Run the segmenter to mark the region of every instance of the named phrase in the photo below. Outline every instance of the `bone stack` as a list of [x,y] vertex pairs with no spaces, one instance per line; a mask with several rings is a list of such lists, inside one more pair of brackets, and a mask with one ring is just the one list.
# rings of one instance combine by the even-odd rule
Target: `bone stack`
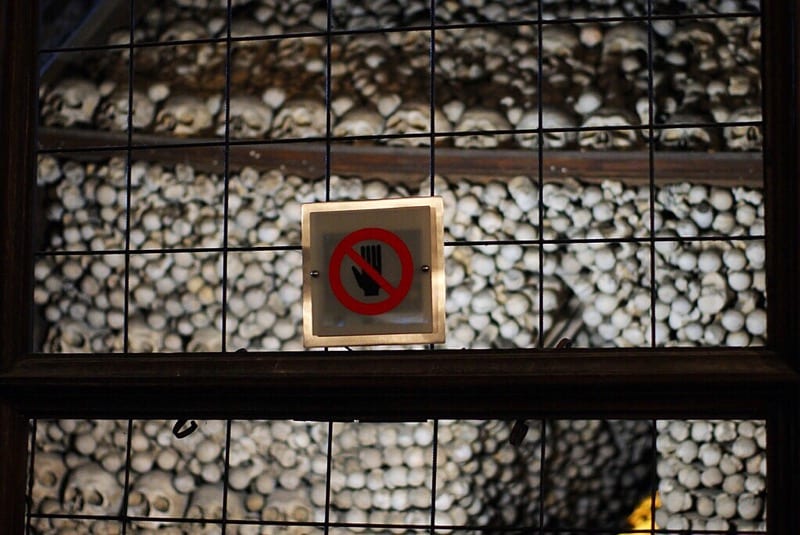
[[[225,421],[200,421],[196,430],[178,439],[169,420],[134,421],[128,438],[128,421],[38,421],[32,499],[33,512],[69,515],[117,515],[122,511],[127,462],[129,490],[124,510],[136,531],[212,533],[222,517],[224,480],[227,476],[226,515],[232,533],[253,534],[262,529],[246,522],[262,521],[280,523],[324,522],[326,503],[330,503],[330,522],[429,526],[431,505],[435,506],[436,522],[445,533],[456,526],[537,526],[540,504],[544,503],[546,524],[581,528],[593,521],[614,526],[650,480],[645,451],[651,442],[648,426],[633,422],[576,421],[547,423],[547,460],[541,459],[542,424],[533,422],[521,446],[509,444],[511,424],[499,421],[440,421],[439,428],[435,503],[432,492],[434,426],[430,423],[334,424],[328,495],[327,423],[276,421],[231,421],[230,426],[230,452],[225,452],[227,430]],[[115,533],[105,522],[83,522],[74,518],[35,519],[36,533]],[[168,520],[180,518],[217,521],[183,527]],[[634,469],[620,480],[615,471]],[[299,534],[311,528],[292,526]],[[575,506],[587,514],[575,516]],[[580,466],[581,483],[575,478]],[[225,476],[226,457],[230,466]],[[365,528],[352,526],[357,533]]]
[[[641,125],[654,121],[659,149],[760,151],[760,21],[757,16],[692,22],[657,21],[651,35],[639,23],[549,24],[542,26],[542,51],[533,25],[437,30],[435,126],[437,132],[524,129],[516,138],[506,134],[439,138],[438,143],[467,147],[530,146],[530,131],[537,128],[541,100],[545,128],[615,128],[591,132],[547,134],[544,148],[631,149],[643,147],[646,140]],[[232,50],[230,124],[225,126],[226,111],[220,100],[225,86],[225,43],[204,42],[196,45],[172,45],[168,43],[227,37],[227,22],[225,8],[180,5],[164,10],[159,6],[137,23],[137,40],[164,43],[159,47],[146,47],[136,50],[133,130],[187,137],[229,136],[235,139],[253,139],[324,136],[327,128],[324,106],[326,40],[319,36],[273,40],[245,40],[249,37],[326,29],[327,14],[302,3],[245,3],[237,6],[230,30],[236,41]],[[427,133],[431,124],[428,81],[430,70],[430,32],[410,31],[336,36],[331,41],[331,104],[335,134],[348,136]],[[41,122],[47,126],[127,130],[128,93],[125,49],[70,67],[70,77],[50,82],[42,91]],[[403,8],[345,5],[334,7],[334,29],[423,24],[429,6],[412,2]],[[484,13],[479,19],[503,21],[536,17],[521,5],[475,3],[474,7],[446,1],[436,14],[440,22],[464,23],[476,18],[474,10]],[[619,8],[600,2],[594,6],[587,2],[585,15],[608,12],[610,16],[644,16],[635,3],[623,3]],[[652,35],[654,100],[651,119],[647,99],[650,38]],[[566,18],[572,6],[556,4],[544,8],[545,18]],[[113,32],[108,43],[124,46],[128,31]],[[428,144],[428,136],[404,139],[405,144]],[[542,98],[535,96],[539,66],[542,70]],[[377,142],[399,143],[398,137]],[[730,13],[730,2],[719,8]]]
[[[763,346],[766,329],[764,240],[708,240],[708,236],[764,236],[763,197],[759,190],[738,187],[730,189],[682,183],[659,187],[654,204],[656,294],[650,292],[651,253],[648,245],[613,240],[647,236],[650,220],[649,189],[608,181],[596,186],[567,181],[542,185],[543,240],[590,238],[610,241],[567,246],[545,244],[539,251],[539,186],[530,177],[518,176],[503,182],[472,183],[437,177],[433,186],[444,201],[446,241],[517,240],[519,244],[446,247],[448,347],[532,347],[561,320],[579,316],[583,326],[576,340],[580,346],[644,347],[650,344],[652,312],[655,318],[656,345]],[[214,351],[221,349],[222,255],[218,253],[140,253],[135,251],[222,246],[224,181],[218,175],[201,173],[184,164],[171,168],[136,161],[131,168],[131,212],[128,315],[125,319],[125,255],[92,253],[123,250],[126,242],[124,209],[126,202],[124,161],[115,158],[102,163],[60,162],[49,156],[40,159],[40,178],[48,202],[43,212],[50,224],[44,251],[70,251],[71,255],[45,255],[37,259],[35,301],[41,308],[45,351],[121,351],[124,323],[128,321],[129,348],[136,352],[164,350]],[[246,251],[227,254],[227,346],[232,348],[293,349],[300,348],[301,288],[300,254]],[[228,200],[228,244],[232,247],[299,243],[299,205],[324,198],[324,182],[246,168],[231,177]],[[333,191],[372,198],[410,194],[407,188],[353,178],[331,177]]]
[[765,531],[766,489],[766,425],[764,421],[698,420],[658,421],[659,434],[657,439],[659,487],[663,506],[656,514],[656,523],[663,528],[680,530]]

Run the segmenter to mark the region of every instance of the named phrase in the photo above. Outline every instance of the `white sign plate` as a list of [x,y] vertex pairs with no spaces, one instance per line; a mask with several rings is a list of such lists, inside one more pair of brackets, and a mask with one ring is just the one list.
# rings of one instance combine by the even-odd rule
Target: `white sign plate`
[[303,290],[303,335],[305,347],[430,343],[444,342],[443,202],[439,196],[368,201],[330,202],[306,204],[302,207]]

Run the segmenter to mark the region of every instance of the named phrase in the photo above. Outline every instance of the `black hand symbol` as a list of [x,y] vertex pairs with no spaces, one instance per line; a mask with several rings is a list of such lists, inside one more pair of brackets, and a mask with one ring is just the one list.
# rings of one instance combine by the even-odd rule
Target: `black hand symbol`
[[[365,296],[378,296],[380,289],[380,285],[369,276],[363,269],[359,271],[355,266],[352,266],[352,271],[358,285],[363,291]],[[382,271],[381,245],[360,246],[360,255],[367,263],[373,267],[379,275]]]

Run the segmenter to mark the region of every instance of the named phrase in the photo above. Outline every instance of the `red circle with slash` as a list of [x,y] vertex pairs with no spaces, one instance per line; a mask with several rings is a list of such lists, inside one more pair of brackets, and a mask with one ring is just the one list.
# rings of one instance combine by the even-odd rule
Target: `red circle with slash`
[[[379,228],[364,228],[352,232],[343,238],[335,248],[331,256],[329,264],[329,283],[334,294],[345,307],[354,312],[364,315],[378,315],[389,311],[399,305],[409,292],[413,276],[413,263],[411,253],[406,245],[399,236],[387,230]],[[355,244],[369,240],[383,242],[391,248],[399,259],[401,270],[400,280],[396,287],[379,273],[364,259],[355,250]],[[375,302],[364,302],[350,295],[342,283],[341,269],[342,263],[345,257],[349,258],[388,294],[388,298]]]

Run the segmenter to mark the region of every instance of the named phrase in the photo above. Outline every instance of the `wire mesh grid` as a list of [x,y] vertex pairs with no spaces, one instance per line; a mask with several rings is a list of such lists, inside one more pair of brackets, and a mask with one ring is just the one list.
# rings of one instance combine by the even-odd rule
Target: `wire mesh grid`
[[[597,17],[575,5],[561,12],[545,2],[532,3],[516,15],[464,6],[453,15],[448,4],[432,1],[396,23],[355,22],[358,5],[318,4],[315,23],[293,29],[248,31],[235,24],[248,5],[229,0],[199,16],[216,34],[185,27],[165,37],[138,32],[154,22],[142,18],[140,2],[125,3],[127,36],[115,45],[92,40],[42,48],[42,125],[39,133],[40,181],[47,163],[55,161],[60,180],[70,159],[109,169],[102,181],[118,181],[112,194],[94,184],[99,214],[74,226],[99,228],[106,196],[122,208],[112,218],[116,230],[112,241],[70,240],[68,232],[40,248],[43,316],[58,327],[53,336],[41,334],[45,351],[232,351],[240,349],[300,350],[291,287],[298,288],[299,234],[264,226],[254,235],[236,233],[240,218],[247,223],[239,192],[253,184],[246,169],[266,161],[316,179],[309,188],[285,175],[275,180],[286,188],[303,192],[287,203],[416,194],[446,196],[450,214],[445,245],[453,261],[448,263],[449,347],[548,347],[557,335],[584,330],[580,346],[757,345],[764,343],[762,162],[760,152],[760,79],[760,51],[754,48],[730,65],[731,40],[718,40],[721,26],[751,44],[760,42],[760,10],[751,3],[726,4],[716,13],[694,5],[648,1],[615,7]],[[305,526],[312,530],[511,531],[619,533],[619,526],[554,525],[546,515],[545,463],[539,473],[537,513],[518,523],[477,525],[437,520],[438,433],[434,433],[427,521],[355,521],[333,516],[331,422],[327,426],[324,517],[306,521],[234,519],[229,513],[230,484],[222,484],[220,517],[206,523],[219,533],[248,524],[281,528]],[[240,60],[251,44],[268,45],[316,66],[308,74],[298,67],[279,83],[309,86],[322,96],[317,130],[304,130],[293,114],[320,108],[308,99],[290,111],[291,95],[265,91],[260,100],[273,103],[271,122],[298,123],[281,131],[248,129],[237,107]],[[347,87],[366,95],[364,89],[343,82],[336,57],[350,42],[363,43],[368,71],[380,71],[369,52],[371,37],[408,50],[406,58],[391,57],[408,76],[399,82],[415,89],[405,117],[389,96],[374,106],[395,106],[376,133],[364,117],[340,130],[348,111],[339,111]],[[448,82],[457,68],[444,60],[471,38],[472,31],[487,41],[508,31],[529,45],[532,76],[519,78],[530,91],[503,92],[503,83],[480,85],[467,74],[461,102]],[[151,218],[138,212],[138,187],[163,170],[167,179],[153,188],[161,197],[182,171],[195,195],[217,206],[216,227],[205,235],[197,217],[186,232],[193,240],[148,240]],[[70,94],[52,74],[61,59],[92,57],[123,59],[119,87],[100,87],[99,100],[120,99],[104,126],[97,129],[97,111],[85,122],[68,113],[82,110],[83,102],[60,107]],[[566,69],[586,78],[575,58],[563,51],[572,44],[597,52],[595,40],[615,27],[627,28],[612,46],[630,47],[632,54],[620,54],[617,71],[600,72],[599,90],[572,95],[556,82]],[[171,96],[158,95],[170,76],[199,79],[217,88],[217,122],[207,123],[185,97],[166,113]],[[679,476],[660,474],[655,453],[674,459],[677,448],[657,422],[648,422],[651,524],[643,532],[689,529],[655,522],[655,491]],[[108,531],[136,532],[146,519],[131,512],[133,420],[127,421],[122,508],[90,519],[110,521]],[[193,61],[221,50],[222,61],[212,62],[204,78],[160,65],[167,75],[143,74],[151,53],[165,52],[169,62]],[[156,294],[174,292],[173,272],[184,276],[190,296],[166,301],[142,323],[139,314],[154,295],[141,281],[146,275]],[[544,95],[563,94],[576,109],[604,91],[605,105],[565,122]],[[640,97],[631,110],[610,109],[614,78],[631,74]],[[162,130],[137,125],[143,78],[162,118]],[[718,79],[691,80],[703,62],[727,62],[734,75],[720,89]],[[98,281],[108,305],[90,321],[85,302],[76,307],[75,288],[91,296]],[[638,206],[628,225],[603,225],[617,197]],[[665,75],[654,60],[661,53],[683,93],[679,98],[661,92]],[[259,292],[236,277],[262,269],[275,291]],[[29,511],[29,527],[43,519],[81,520],[80,513]],[[229,482],[232,420],[226,421],[221,481]],[[450,120],[473,109],[485,113],[491,102],[505,113],[486,120]],[[57,199],[68,208],[54,215],[60,230],[70,227],[70,186]],[[471,274],[484,271],[504,286],[502,297],[487,283],[469,285]],[[565,222],[557,207],[564,199],[588,212]],[[548,457],[545,438],[554,423],[540,420],[540,460]],[[669,32],[685,34],[683,44],[661,51]],[[178,230],[185,222],[158,212],[155,219]],[[255,316],[274,292],[278,309]],[[178,114],[188,108],[198,124],[181,125]],[[601,266],[588,287],[581,283],[589,266]],[[33,493],[36,450],[32,437],[30,497]],[[272,185],[258,195],[279,197],[281,187]],[[480,218],[496,196],[495,217]],[[166,169],[151,170],[143,161],[164,161]],[[387,129],[390,117],[407,127],[405,131]],[[67,321],[85,316],[93,331]],[[570,191],[572,175],[581,177],[579,192]],[[211,303],[218,304],[204,319],[198,309]],[[346,178],[375,174],[387,182]],[[47,281],[47,275],[58,270],[65,281]],[[470,53],[463,53],[464,70],[471,73]],[[626,298],[605,298],[623,286]],[[258,99],[245,101],[252,113],[259,108]],[[192,521],[177,514],[168,525]],[[478,57],[492,56],[483,42]],[[573,273],[563,265],[579,258]],[[689,499],[707,505],[708,495]],[[690,104],[708,107],[695,115]],[[491,313],[501,301],[507,311]],[[87,284],[84,271],[97,272]]]
[[[239,318],[228,318],[239,265],[260,256],[264,265],[279,257],[295,262],[291,277],[274,276],[274,286],[298,285],[299,234],[292,213],[300,202],[410,194],[443,195],[447,202],[446,248],[453,273],[448,288],[471,282],[479,301],[504,302],[508,297],[490,288],[488,299],[479,289],[511,265],[530,291],[511,294],[511,302],[530,301],[531,317],[505,330],[532,333],[496,342],[501,346],[545,348],[555,335],[544,336],[562,316],[573,316],[580,325],[599,314],[582,295],[580,307],[568,296],[586,291],[581,282],[603,276],[590,260],[578,276],[561,266],[601,248],[626,256],[610,269],[628,284],[622,296],[635,327],[623,338],[625,317],[614,328],[616,337],[583,332],[579,346],[762,345],[764,331],[762,166],[760,152],[759,10],[748,4],[714,13],[656,2],[630,4],[594,18],[579,10],[556,13],[544,3],[509,16],[470,14],[468,23],[433,1],[398,24],[352,26],[345,7],[332,4],[311,7],[315,22],[277,30],[266,23],[260,29],[243,25],[242,15],[260,17],[235,3],[193,13],[216,31],[197,29],[197,21],[179,18],[170,25],[131,1],[125,30],[105,44],[75,44],[41,49],[43,81],[40,176],[49,170],[62,180],[55,203],[75,204],[74,195],[90,195],[93,210],[48,209],[52,225],[64,232],[39,248],[41,286],[72,286],[46,279],[74,257],[69,269],[111,259],[113,276],[124,281],[121,324],[113,351],[130,352],[129,320],[148,311],[150,262],[176,263],[181,255],[200,255],[218,263],[217,273],[204,277],[215,297],[209,315],[221,341],[193,346],[228,352]],[[748,253],[745,269],[723,268],[752,282],[748,304],[737,304],[754,329],[705,340],[667,323],[658,287],[677,284],[697,305],[700,286],[716,285],[715,294],[739,292],[737,284],[707,279],[708,266],[684,268],[703,250],[719,257],[733,248]],[[447,61],[453,55],[470,74],[487,50],[462,51],[472,32],[510,47],[529,47],[513,59],[530,62],[512,91],[492,81],[491,72],[464,75]],[[112,76],[94,97],[104,102],[86,118],[74,118],[86,103],[64,105],[80,88],[63,87],[53,75],[88,54],[99,54]],[[299,56],[293,65],[302,88],[293,87],[286,73],[269,72],[272,82],[290,87],[268,86],[259,102],[239,69],[273,59],[250,49],[270,45],[269,53]],[[277,191],[255,192],[252,166],[264,158],[268,169],[305,170],[308,184],[292,183],[290,174],[276,178],[296,193],[281,206],[244,205],[252,197],[271,202]],[[402,104],[397,93],[371,99],[385,117],[352,101],[382,91],[379,82],[395,87],[381,64],[395,61],[399,72],[411,72]],[[214,208],[174,215],[158,205],[144,211],[141,190],[153,190],[167,201],[198,199]],[[721,298],[730,324],[742,322],[729,297],[711,297],[709,307],[695,307],[690,323],[704,327],[719,320]],[[586,119],[581,123],[566,119],[548,102],[564,88],[564,70],[584,85],[583,93],[563,95]],[[103,176],[90,184],[63,185],[61,159],[102,159],[87,169]],[[49,317],[68,316],[70,297],[38,289],[37,298]],[[170,86],[205,81],[214,87],[205,106],[190,94],[170,95]],[[296,339],[261,344],[241,335],[230,349],[299,348]],[[591,72],[566,48],[580,46],[602,69],[594,73],[603,83],[585,85]],[[724,63],[736,73],[727,88],[707,72],[704,79],[687,64],[693,60],[718,75]],[[720,36],[712,21],[752,48],[734,58],[730,49],[740,41],[707,42]],[[150,94],[152,136],[131,110],[141,110],[144,91]],[[367,62],[353,83],[340,71],[345,60]],[[447,327],[455,333],[474,309],[461,304]],[[483,347],[474,332],[446,347]],[[56,328],[48,352],[70,347]],[[664,77],[675,77],[679,96],[664,93]],[[386,40],[402,53],[379,58]],[[650,304],[631,296],[630,287],[650,294]],[[357,178],[369,172],[388,181],[383,185]],[[210,235],[195,235],[200,222],[214,227]],[[100,341],[81,349],[108,351],[108,344]],[[343,55],[350,46],[366,55],[355,59]],[[403,178],[391,177],[399,161],[404,161]],[[656,71],[655,56],[675,72]],[[145,301],[130,304],[139,284]],[[557,293],[557,313],[550,310],[551,289]],[[181,61],[205,65],[199,75]],[[70,333],[65,336],[85,340],[95,333]],[[157,69],[170,71],[179,81],[162,78]],[[575,210],[558,208],[566,196]],[[173,167],[146,168],[146,160]],[[155,325],[163,325],[163,313],[153,313]],[[488,272],[482,281],[470,280],[480,270]],[[721,159],[707,152],[727,148]],[[102,237],[110,223],[115,238]],[[125,221],[109,214],[113,206]],[[513,127],[498,110],[515,119]],[[169,349],[187,349],[187,341]]]
[[[763,422],[737,421],[553,420],[517,421],[450,420],[394,423],[281,421],[41,420],[32,422],[28,533],[257,533],[290,532],[473,533],[484,532],[575,533],[760,533],[765,525],[753,520],[764,506],[764,462],[750,442],[765,440]],[[669,486],[678,480],[691,486],[692,499],[717,512],[682,516],[684,491]],[[687,437],[711,432],[715,448],[702,447],[691,458]],[[680,462],[665,454],[670,439],[679,450]],[[734,485],[747,487],[738,500],[731,498]]]

